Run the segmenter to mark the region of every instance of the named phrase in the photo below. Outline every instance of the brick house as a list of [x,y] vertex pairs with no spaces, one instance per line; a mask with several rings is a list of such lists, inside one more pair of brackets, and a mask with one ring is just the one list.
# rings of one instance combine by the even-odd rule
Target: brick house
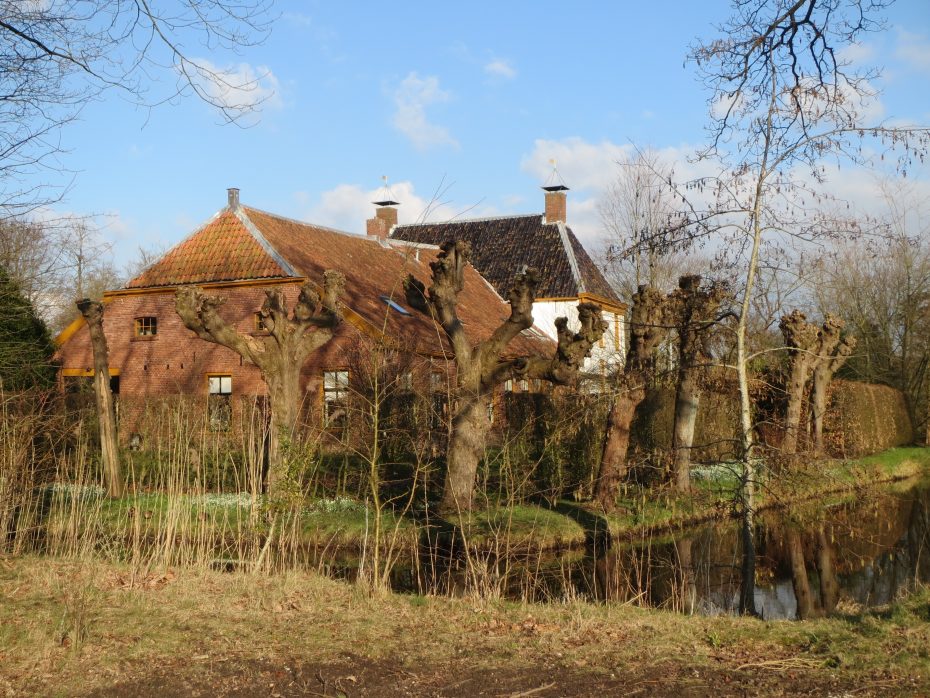
[[[354,368],[363,359],[385,350],[408,358],[406,382],[417,380],[436,383],[450,371],[451,353],[440,328],[431,319],[406,307],[402,284],[408,273],[427,283],[430,277],[429,262],[435,259],[439,248],[428,244],[351,234],[286,218],[239,204],[239,190],[229,189],[227,206],[121,289],[106,292],[104,328],[109,347],[110,374],[120,402],[121,438],[138,430],[144,402],[171,396],[192,396],[203,399],[211,422],[228,422],[240,408],[236,397],[258,398],[268,393],[259,370],[228,349],[199,339],[182,324],[173,307],[178,286],[193,284],[227,299],[219,314],[243,333],[264,333],[259,314],[268,287],[282,287],[291,307],[305,279],[320,283],[324,270],[335,269],[345,274],[344,319],[333,340],[309,358],[303,369],[305,409],[321,425],[331,425],[342,409]],[[509,306],[473,268],[468,268],[457,312],[474,340],[484,340],[509,314]],[[57,356],[63,385],[79,384],[94,374],[89,335],[83,319],[78,319],[59,335]],[[535,327],[518,336],[507,349],[514,355],[555,349],[553,343]]]
[[540,271],[540,283],[534,308],[535,324],[551,337],[556,339],[555,318],[565,316],[577,326],[576,306],[579,301],[593,302],[601,307],[610,328],[583,367],[589,372],[605,374],[622,364],[625,344],[624,319],[627,308],[606,280],[567,223],[567,186],[545,186],[545,213],[458,220],[444,223],[398,224],[393,201],[377,202],[376,217],[368,222],[368,235],[428,244],[440,244],[447,239],[468,240],[472,246],[472,264],[501,296],[506,296],[516,270],[533,266]]

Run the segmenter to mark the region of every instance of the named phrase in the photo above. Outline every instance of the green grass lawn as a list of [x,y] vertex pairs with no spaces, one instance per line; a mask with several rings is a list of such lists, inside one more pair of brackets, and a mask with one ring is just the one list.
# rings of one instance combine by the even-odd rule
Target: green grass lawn
[[[471,546],[482,549],[562,549],[583,544],[588,536],[602,534],[606,528],[614,537],[640,531],[659,532],[731,515],[737,480],[732,465],[697,467],[691,493],[681,494],[664,487],[648,488],[628,484],[618,497],[616,510],[607,514],[590,504],[562,501],[549,505],[529,503],[487,506],[456,521]],[[168,495],[160,493],[139,493],[111,501],[98,492],[57,495],[53,522],[81,520],[112,536],[156,536],[171,532],[212,535],[220,539],[243,538],[259,540],[266,538],[275,515],[258,499],[245,494]],[[930,472],[930,448],[897,448],[854,461],[831,460],[793,473],[773,475],[759,491],[759,506],[764,508],[836,493],[850,493],[861,487]],[[348,498],[300,499],[279,516],[279,528],[306,546],[361,547],[372,544],[376,530],[376,514],[371,507]],[[381,515],[379,532],[392,542],[413,545],[424,521],[385,510]]]

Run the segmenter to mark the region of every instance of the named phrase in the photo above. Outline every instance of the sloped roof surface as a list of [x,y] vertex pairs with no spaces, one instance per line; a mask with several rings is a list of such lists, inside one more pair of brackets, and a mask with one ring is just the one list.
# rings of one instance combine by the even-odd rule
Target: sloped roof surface
[[204,283],[290,276],[235,214],[228,209],[221,212],[205,225],[170,250],[160,259],[127,284],[125,288],[139,288],[196,283]]
[[[323,272],[328,269],[340,270],[346,277],[344,305],[360,316],[376,331],[401,341],[412,349],[436,354],[450,351],[441,330],[429,318],[406,306],[403,281],[409,273],[428,285],[430,274],[429,264],[439,252],[435,249],[414,249],[397,243],[383,244],[376,239],[348,234],[281,217],[244,206],[243,212],[272,248],[297,271],[316,283],[321,283]],[[470,338],[475,341],[486,339],[509,314],[509,307],[473,268],[468,267],[465,276],[465,287],[459,298],[458,313]],[[510,344],[509,352],[514,354],[551,349],[551,341],[521,335]],[[390,307],[381,296],[389,298],[411,314],[405,315]]]
[[391,238],[438,245],[450,239],[470,241],[472,248],[472,264],[496,289],[502,296],[506,296],[515,276],[524,266],[536,268],[540,274],[540,283],[536,295],[541,298],[574,297],[586,292],[619,302],[615,293],[569,227],[555,223],[544,223],[541,215],[535,214],[439,223],[396,225],[391,234]]

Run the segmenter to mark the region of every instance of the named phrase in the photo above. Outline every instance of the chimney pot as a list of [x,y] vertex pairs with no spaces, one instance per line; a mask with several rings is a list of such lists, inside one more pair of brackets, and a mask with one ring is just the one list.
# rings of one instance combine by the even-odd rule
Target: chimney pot
[[228,207],[231,209],[237,209],[239,206],[239,188],[227,188],[228,200]]

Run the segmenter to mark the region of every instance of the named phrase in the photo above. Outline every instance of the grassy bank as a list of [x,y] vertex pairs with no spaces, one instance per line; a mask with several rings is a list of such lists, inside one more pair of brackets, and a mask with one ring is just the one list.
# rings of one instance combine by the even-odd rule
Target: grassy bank
[[[691,493],[681,494],[666,488],[647,488],[628,484],[618,498],[616,511],[606,515],[594,506],[564,501],[550,507],[524,506],[493,508],[476,514],[468,521],[474,545],[491,545],[503,530],[525,546],[546,549],[577,545],[584,542],[586,534],[607,530],[612,537],[624,537],[646,533],[655,533],[730,517],[737,482],[735,466],[722,465],[696,468]],[[759,509],[772,508],[827,495],[849,493],[880,484],[916,477],[930,473],[930,447],[901,447],[853,461],[830,460],[808,467],[771,475],[758,494]]]
[[445,696],[512,695],[556,696],[604,694],[647,695],[889,695],[926,694],[930,689],[930,594],[926,589],[901,604],[874,612],[849,606],[836,618],[801,622],[764,622],[753,619],[690,617],[620,605],[563,604],[534,606],[481,600],[365,594],[360,589],[305,572],[270,576],[167,569],[133,573],[131,567],[24,557],[0,559],[0,691],[8,695],[303,695],[356,696],[434,695]]
[[[729,517],[737,480],[731,466],[697,467],[691,492],[683,495],[662,487],[646,488],[628,484],[618,499],[617,511],[607,515],[591,505],[562,501],[551,504],[491,504],[458,522],[470,548],[507,555],[519,551],[550,551],[581,547],[591,536],[608,534],[617,538],[658,533]],[[49,521],[51,533],[74,539],[103,540],[113,546],[178,541],[195,550],[189,555],[253,559],[268,537],[276,515],[258,495],[235,495],[140,493],[113,501],[102,496],[102,490],[58,491]],[[292,557],[308,550],[362,550],[376,545],[409,551],[416,545],[425,523],[433,523],[421,513],[417,518],[383,510],[376,530],[376,513],[363,503],[344,498],[304,500],[288,505],[278,519],[276,544],[284,542]],[[897,448],[856,461],[828,461],[809,468],[771,476],[759,493],[759,507],[765,509],[825,496],[853,496],[862,488],[930,473],[930,448]]]

